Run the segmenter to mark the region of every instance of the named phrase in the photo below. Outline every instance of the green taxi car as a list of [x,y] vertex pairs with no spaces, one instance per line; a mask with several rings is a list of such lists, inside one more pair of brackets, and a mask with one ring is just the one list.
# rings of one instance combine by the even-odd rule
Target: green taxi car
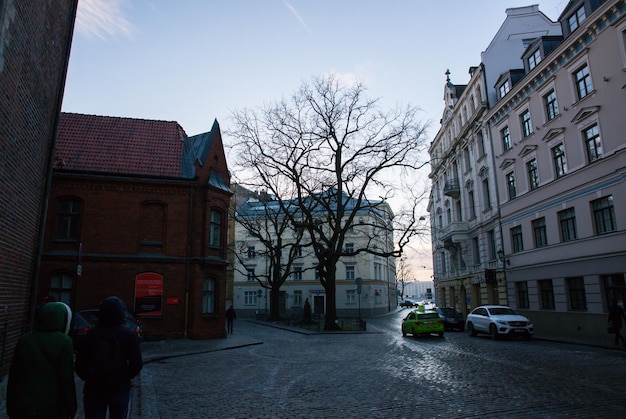
[[444,335],[444,325],[443,321],[439,316],[437,312],[433,310],[421,310],[412,310],[402,321],[401,327],[403,337],[410,333],[415,337],[435,333],[442,338]]

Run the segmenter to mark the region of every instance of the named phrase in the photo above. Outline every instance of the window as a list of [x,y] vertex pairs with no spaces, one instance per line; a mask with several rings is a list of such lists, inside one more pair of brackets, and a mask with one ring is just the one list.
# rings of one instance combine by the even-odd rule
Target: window
[[552,153],[554,164],[556,177],[559,178],[563,176],[567,173],[567,166],[564,147],[563,143],[562,143],[552,148]]
[[146,202],[141,205],[141,217],[139,229],[140,237],[139,236],[140,245],[145,246],[156,247],[163,246],[165,234],[166,216],[166,207],[163,203],[157,202]]
[[515,177],[514,172],[509,172],[511,173],[506,174],[506,181],[509,197],[509,199],[514,199],[516,196],[516,190]]
[[496,258],[496,248],[495,231],[490,229],[487,233],[488,236],[488,240],[489,260],[495,260]]
[[540,49],[538,49],[534,51],[534,53],[528,58],[528,62],[529,70],[530,70],[534,69],[541,61],[541,53]]
[[254,268],[250,268],[248,269],[247,270],[247,280],[248,282],[255,281],[256,277]]
[[73,306],[72,302],[73,286],[74,279],[73,275],[65,273],[61,273],[57,274],[53,274],[51,278],[50,288],[49,295],[54,296],[57,300],[57,301],[66,303],[69,306]]
[[302,267],[294,267],[292,272],[291,273],[291,279],[294,281],[302,281],[303,277],[302,272]]
[[62,198],[57,201],[56,206],[55,240],[79,241],[79,233],[81,210],[82,208],[81,201],[75,198]]
[[295,290],[294,292],[293,290],[293,305],[296,306],[303,306],[302,291],[298,290]]
[[596,234],[603,234],[617,230],[615,212],[614,213],[613,196],[609,196],[592,201],[592,207]]
[[474,193],[471,189],[468,193],[469,214],[469,218],[471,219],[476,217],[475,201],[474,197]]
[[518,304],[518,308],[523,309],[528,309],[529,305],[528,286],[526,281],[522,281],[520,282],[516,282],[516,287]]
[[510,85],[509,80],[507,80],[502,84],[501,84],[499,88],[500,98],[504,97],[509,91],[510,89]]
[[606,301],[609,308],[615,300],[620,303],[626,302],[626,285],[623,273],[616,273],[618,274],[606,275],[601,275],[601,279],[604,285],[605,289]]
[[559,115],[559,111],[557,99],[556,95],[555,90],[551,90],[548,94],[544,96],[544,100],[546,109],[547,117],[548,120],[552,120]]
[[463,150],[464,159],[466,170],[467,171],[471,170],[471,159],[469,146]]
[[596,161],[602,157],[602,148],[601,139],[598,128],[598,124],[595,124],[590,127],[584,130],[584,134],[583,132],[588,158],[590,163]]
[[574,208],[570,208],[565,210],[558,212],[560,227],[561,241],[564,242],[571,241],[577,239],[577,232],[576,225],[575,212]]
[[303,246],[297,245],[296,244],[295,252],[295,256],[298,257],[302,257],[303,255]]
[[347,253],[351,253],[354,252],[354,243],[345,243],[344,247],[344,251]]
[[355,266],[353,265],[347,265],[345,268],[346,281],[347,280],[354,281],[355,279]]
[[583,277],[575,277],[573,278],[566,278],[566,282],[569,296],[569,306],[570,310],[579,311],[587,311],[585,289]]
[[490,196],[488,179],[484,179],[482,180],[483,198],[484,208],[487,209],[491,208]]
[[480,252],[479,241],[478,237],[474,237],[473,239],[472,237],[472,245],[474,264],[478,266],[481,262],[480,257]]
[[522,228],[521,226],[517,226],[512,228],[511,229],[511,235],[512,249],[513,253],[523,251],[523,245]]
[[245,291],[244,294],[244,305],[249,306],[258,304],[257,303],[257,292],[255,291]]
[[356,296],[356,290],[352,289],[350,290],[346,290],[346,304],[356,304],[357,299]]
[[582,6],[578,9],[577,9],[575,13],[571,15],[568,19],[568,24],[570,31],[571,32],[572,32],[579,27],[581,23],[585,20],[586,16],[584,8],[584,6]]
[[590,75],[589,70],[586,64],[574,73],[574,79],[576,87],[577,97],[579,100],[585,97],[591,93],[593,89]]
[[541,309],[548,310],[554,310],[555,306],[553,286],[552,280],[539,280],[538,284],[540,292],[541,304]]
[[521,118],[522,132],[524,137],[528,137],[529,136],[533,133],[532,126],[530,111],[528,110],[527,110],[521,115],[520,120]]
[[255,246],[248,246],[247,251],[247,258],[250,259],[256,257],[256,253]]
[[507,150],[511,148],[511,141],[509,127],[507,126],[501,130],[501,136],[503,148],[505,150]]
[[220,211],[215,210],[211,210],[210,215],[210,229],[209,246],[218,248],[221,247],[221,239],[222,219],[222,215]]
[[547,246],[547,238],[545,217],[543,217],[532,221],[532,224],[534,240],[535,248],[538,248]]
[[203,279],[203,289],[202,310],[202,314],[214,314],[216,309],[215,298],[215,279]]
[[531,161],[527,162],[526,167],[527,165],[527,170],[529,181],[529,186],[531,190],[536,189],[539,185],[538,170],[537,163],[536,159],[532,159]]
[[484,137],[481,130],[477,134],[477,142],[479,150],[478,149],[479,155],[479,156],[483,156],[485,153],[485,148]]
[[382,265],[378,263],[375,263],[374,266],[374,279],[377,280],[382,280]]

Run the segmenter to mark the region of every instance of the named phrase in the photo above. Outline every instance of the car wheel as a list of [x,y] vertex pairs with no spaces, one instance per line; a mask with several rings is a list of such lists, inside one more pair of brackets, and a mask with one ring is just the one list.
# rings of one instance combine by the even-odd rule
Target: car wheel
[[445,336],[444,335],[444,332],[438,332],[438,336],[441,337]]
[[404,327],[400,328],[402,329],[402,336],[406,337],[405,336],[407,335],[404,329]]
[[524,340],[529,341],[532,339],[532,335],[528,333],[524,335]]
[[476,331],[475,331],[472,323],[471,322],[467,324],[467,330],[468,334],[472,337],[475,337],[477,335]]
[[490,331],[491,338],[494,340],[497,340],[499,336],[497,330],[496,326],[493,324],[491,324],[489,329]]

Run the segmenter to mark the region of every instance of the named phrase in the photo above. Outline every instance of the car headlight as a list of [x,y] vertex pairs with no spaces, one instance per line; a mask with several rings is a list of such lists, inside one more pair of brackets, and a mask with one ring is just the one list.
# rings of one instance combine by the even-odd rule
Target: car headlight
[[507,321],[501,320],[496,320],[496,324],[497,323],[501,325],[507,326],[509,325]]

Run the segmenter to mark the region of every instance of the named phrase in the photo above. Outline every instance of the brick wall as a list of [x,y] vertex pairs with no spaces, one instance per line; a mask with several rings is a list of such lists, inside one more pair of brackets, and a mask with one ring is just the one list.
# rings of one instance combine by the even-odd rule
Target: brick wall
[[65,80],[77,3],[73,0],[51,2],[47,0],[0,0],[0,386],[4,383],[13,349],[19,336],[29,325],[29,313],[34,303],[31,299],[31,284],[36,275],[40,225],[45,202],[49,163]]

